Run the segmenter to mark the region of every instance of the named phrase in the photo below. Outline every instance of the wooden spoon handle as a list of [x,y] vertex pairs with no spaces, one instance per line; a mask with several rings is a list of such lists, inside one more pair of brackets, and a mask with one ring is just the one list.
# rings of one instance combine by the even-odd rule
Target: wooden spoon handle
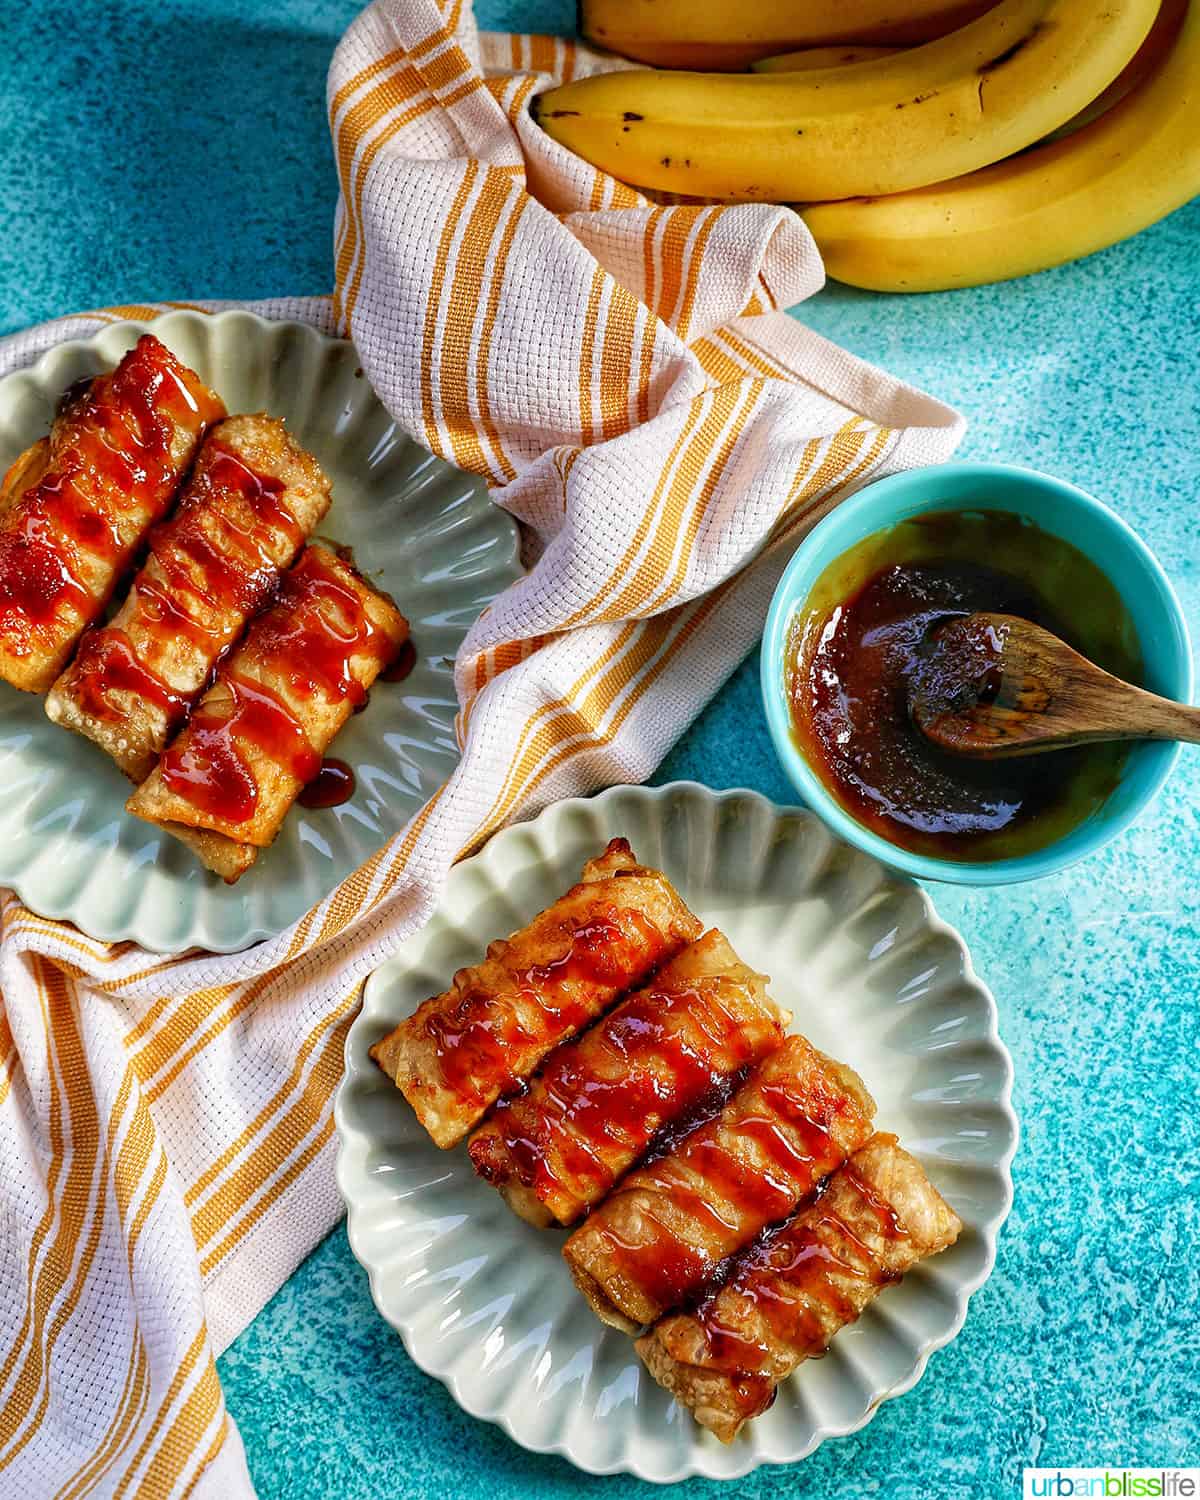
[[1129,693],[1129,719],[1128,736],[1161,740],[1175,740],[1188,743],[1200,743],[1200,708],[1174,702],[1144,690],[1139,689]]

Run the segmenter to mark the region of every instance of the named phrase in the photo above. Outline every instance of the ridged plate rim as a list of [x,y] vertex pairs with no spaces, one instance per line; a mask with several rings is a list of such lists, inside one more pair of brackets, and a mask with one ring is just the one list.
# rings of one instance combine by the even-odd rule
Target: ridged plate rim
[[[357,358],[350,342],[293,319],[268,319],[241,307],[207,313],[179,308],[147,319],[118,319],[85,338],[66,340],[50,347],[29,365],[0,378],[0,432],[22,429],[12,415],[23,400],[53,401],[61,391],[65,372],[84,359],[111,361],[118,347],[128,347],[143,331],[157,334],[169,348],[180,338],[208,349],[215,361],[235,350],[243,371],[284,348],[287,340],[299,340],[314,364],[333,371],[337,359]],[[160,893],[157,900],[134,898],[125,914],[105,919],[88,899],[93,883],[86,880],[72,891],[65,877],[54,883],[46,869],[22,864],[8,854],[8,841],[0,838],[0,883],[10,887],[30,910],[49,920],[68,920],[92,938],[106,942],[133,941],[155,954],[197,950],[220,954],[233,953],[278,934],[286,925],[264,917],[265,900],[257,900],[253,882],[262,869],[252,869],[234,889],[241,896],[236,915],[213,911],[200,882],[174,888],[192,907],[185,927],[173,924]],[[431,465],[450,484],[452,475],[474,490],[471,525],[491,529],[487,563],[473,575],[464,575],[461,590],[481,607],[521,574],[518,528],[510,516],[489,501],[482,481],[463,473],[402,435],[399,441],[424,457],[410,461],[408,482],[415,485]],[[390,421],[380,400],[363,375],[361,405],[354,418],[359,427],[370,417]],[[438,666],[438,710],[451,717],[457,706],[450,666]],[[317,876],[310,894],[315,902],[337,883]],[[370,513],[365,489],[351,502],[357,513]],[[331,406],[327,418],[336,441],[338,412]],[[339,486],[335,484],[332,523],[337,526]],[[438,551],[435,543],[424,548],[427,559]],[[359,553],[357,558],[369,573],[372,564]],[[95,762],[99,775],[109,771],[98,758]],[[380,713],[379,694],[368,711]],[[316,406],[319,391],[306,397]],[[388,731],[377,722],[380,739]],[[54,733],[74,740],[65,729]],[[416,801],[406,817],[420,808]],[[329,449],[319,455],[329,462]]]
[[[922,1341],[908,1373],[874,1396],[852,1420],[820,1426],[792,1452],[779,1456],[759,1455],[744,1445],[732,1468],[714,1468],[713,1454],[725,1451],[716,1439],[694,1427],[686,1461],[668,1473],[649,1468],[639,1454],[635,1422],[618,1456],[609,1463],[594,1462],[565,1436],[535,1442],[517,1429],[510,1415],[497,1405],[473,1400],[456,1375],[415,1334],[412,1317],[394,1317],[384,1306],[381,1269],[363,1242],[374,1207],[364,1192],[371,1137],[356,1118],[359,1093],[364,1086],[375,1088],[381,1075],[366,1056],[369,1029],[381,1018],[392,1024],[402,1017],[387,1008],[388,983],[410,965],[404,947],[368,978],[361,1007],[346,1037],[344,1074],[333,1104],[338,1138],[336,1177],[347,1208],[349,1246],[367,1273],[374,1306],[399,1335],[408,1354],[424,1372],[440,1380],[467,1414],[495,1424],[528,1451],[559,1455],[583,1471],[596,1474],[627,1473],[653,1483],[676,1483],[690,1478],[737,1479],[759,1467],[799,1462],[829,1438],[846,1436],[863,1428],[883,1403],[912,1389],[924,1373],[930,1356],[955,1338],[965,1322],[971,1296],[985,1283],[994,1268],[998,1234],[1013,1207],[1012,1164],[1019,1142],[1019,1125],[1012,1103],[1013,1064],[999,1033],[996,1000],[975,971],[965,941],[937,913],[927,891],[864,853],[834,837],[808,808],[776,805],[752,789],[713,790],[696,782],[682,781],[655,787],[616,785],[591,797],[566,799],[546,807],[534,818],[497,832],[479,852],[457,865],[424,932],[428,934],[453,898],[455,876],[464,869],[495,862],[507,843],[539,831],[554,844],[553,826],[580,808],[607,810],[626,801],[637,813],[620,827],[638,850],[639,821],[658,818],[680,798],[710,805],[714,811],[740,803],[791,828],[790,837],[823,837],[857,869],[873,868],[883,889],[916,893],[925,934],[953,945],[961,965],[961,977],[987,1021],[981,1039],[1000,1065],[1000,1090],[981,1101],[996,1107],[1008,1129],[1008,1144],[991,1165],[1000,1187],[1000,1207],[987,1221],[973,1226],[982,1240],[985,1255],[978,1271],[955,1285],[953,1313],[936,1335]],[[478,933],[480,950],[495,933]],[[478,1181],[478,1192],[489,1195],[495,1190]],[[622,1337],[597,1325],[599,1336]],[[398,1108],[409,1108],[397,1092]]]

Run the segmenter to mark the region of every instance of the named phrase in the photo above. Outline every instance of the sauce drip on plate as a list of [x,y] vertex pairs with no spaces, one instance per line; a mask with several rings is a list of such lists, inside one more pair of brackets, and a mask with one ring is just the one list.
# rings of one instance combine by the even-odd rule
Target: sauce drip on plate
[[380,680],[390,683],[400,683],[408,678],[416,664],[416,649],[411,639],[405,641],[395,659],[380,675]]
[[296,800],[302,806],[312,810],[332,808],[346,803],[354,794],[356,782],[353,770],[345,761],[331,757],[324,759],[315,777],[305,787]]

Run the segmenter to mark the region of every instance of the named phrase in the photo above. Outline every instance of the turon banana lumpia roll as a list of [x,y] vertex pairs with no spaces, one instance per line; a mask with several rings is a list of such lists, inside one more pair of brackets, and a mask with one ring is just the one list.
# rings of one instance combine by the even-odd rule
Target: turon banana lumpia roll
[[793,1035],[754,1070],[717,1116],[690,1133],[667,1154],[632,1171],[569,1238],[563,1252],[578,1285],[602,1321],[631,1333],[697,1294],[723,1260],[750,1243],[764,1228],[789,1216],[825,1176],[870,1138],[874,1102],[855,1072],[820,1053],[805,1038]]
[[477,1171],[499,1189],[516,1213],[535,1225],[571,1224],[602,1198],[613,1184],[644,1155],[658,1134],[730,1086],[740,1073],[783,1042],[783,1016],[767,993],[764,977],[743,965],[723,934],[713,929],[678,953],[648,984],[625,999],[581,1037],[554,1050],[526,1092],[501,1102],[469,1140],[469,1153]]
[[724,1442],[731,1442],[745,1422],[770,1407],[778,1384],[804,1360],[823,1352],[840,1329],[857,1319],[869,1303],[923,1258],[940,1252],[956,1241],[962,1223],[929,1182],[919,1163],[899,1146],[894,1136],[879,1134],[832,1174],[815,1200],[737,1259],[727,1279],[691,1311],[669,1315],[636,1343],[637,1351],[655,1379]]
[[703,930],[662,871],[640,866],[625,839],[614,839],[600,857],[587,861],[579,883],[510,938],[491,943],[483,962],[456,972],[449,990],[429,999],[369,1052],[400,1089],[437,1145],[448,1148],[462,1139],[500,1097],[517,1091],[553,1049],[603,1014],[626,991],[638,986]]
[[151,531],[148,555],[114,619],[85,633],[75,657],[47,696],[46,711],[50,718],[97,742],[134,782],[144,781],[207,684],[217,664],[257,611],[269,602],[281,579],[330,505],[329,484],[316,461],[293,441],[280,421],[262,414],[230,417],[209,431],[173,516]]

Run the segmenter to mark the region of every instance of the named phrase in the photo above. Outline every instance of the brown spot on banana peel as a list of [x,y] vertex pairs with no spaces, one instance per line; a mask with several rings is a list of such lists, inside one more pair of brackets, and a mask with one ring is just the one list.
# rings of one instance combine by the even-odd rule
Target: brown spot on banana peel
[[983,93],[985,84],[996,70],[1012,60],[1042,32],[1046,29],[1046,23],[1039,22],[1023,37],[986,63],[980,66],[977,71],[977,105],[980,115],[984,113]]
[[1046,22],[1037,22],[1028,33],[986,63],[982,64],[977,70],[981,78],[1012,60],[1042,32],[1046,29]]

